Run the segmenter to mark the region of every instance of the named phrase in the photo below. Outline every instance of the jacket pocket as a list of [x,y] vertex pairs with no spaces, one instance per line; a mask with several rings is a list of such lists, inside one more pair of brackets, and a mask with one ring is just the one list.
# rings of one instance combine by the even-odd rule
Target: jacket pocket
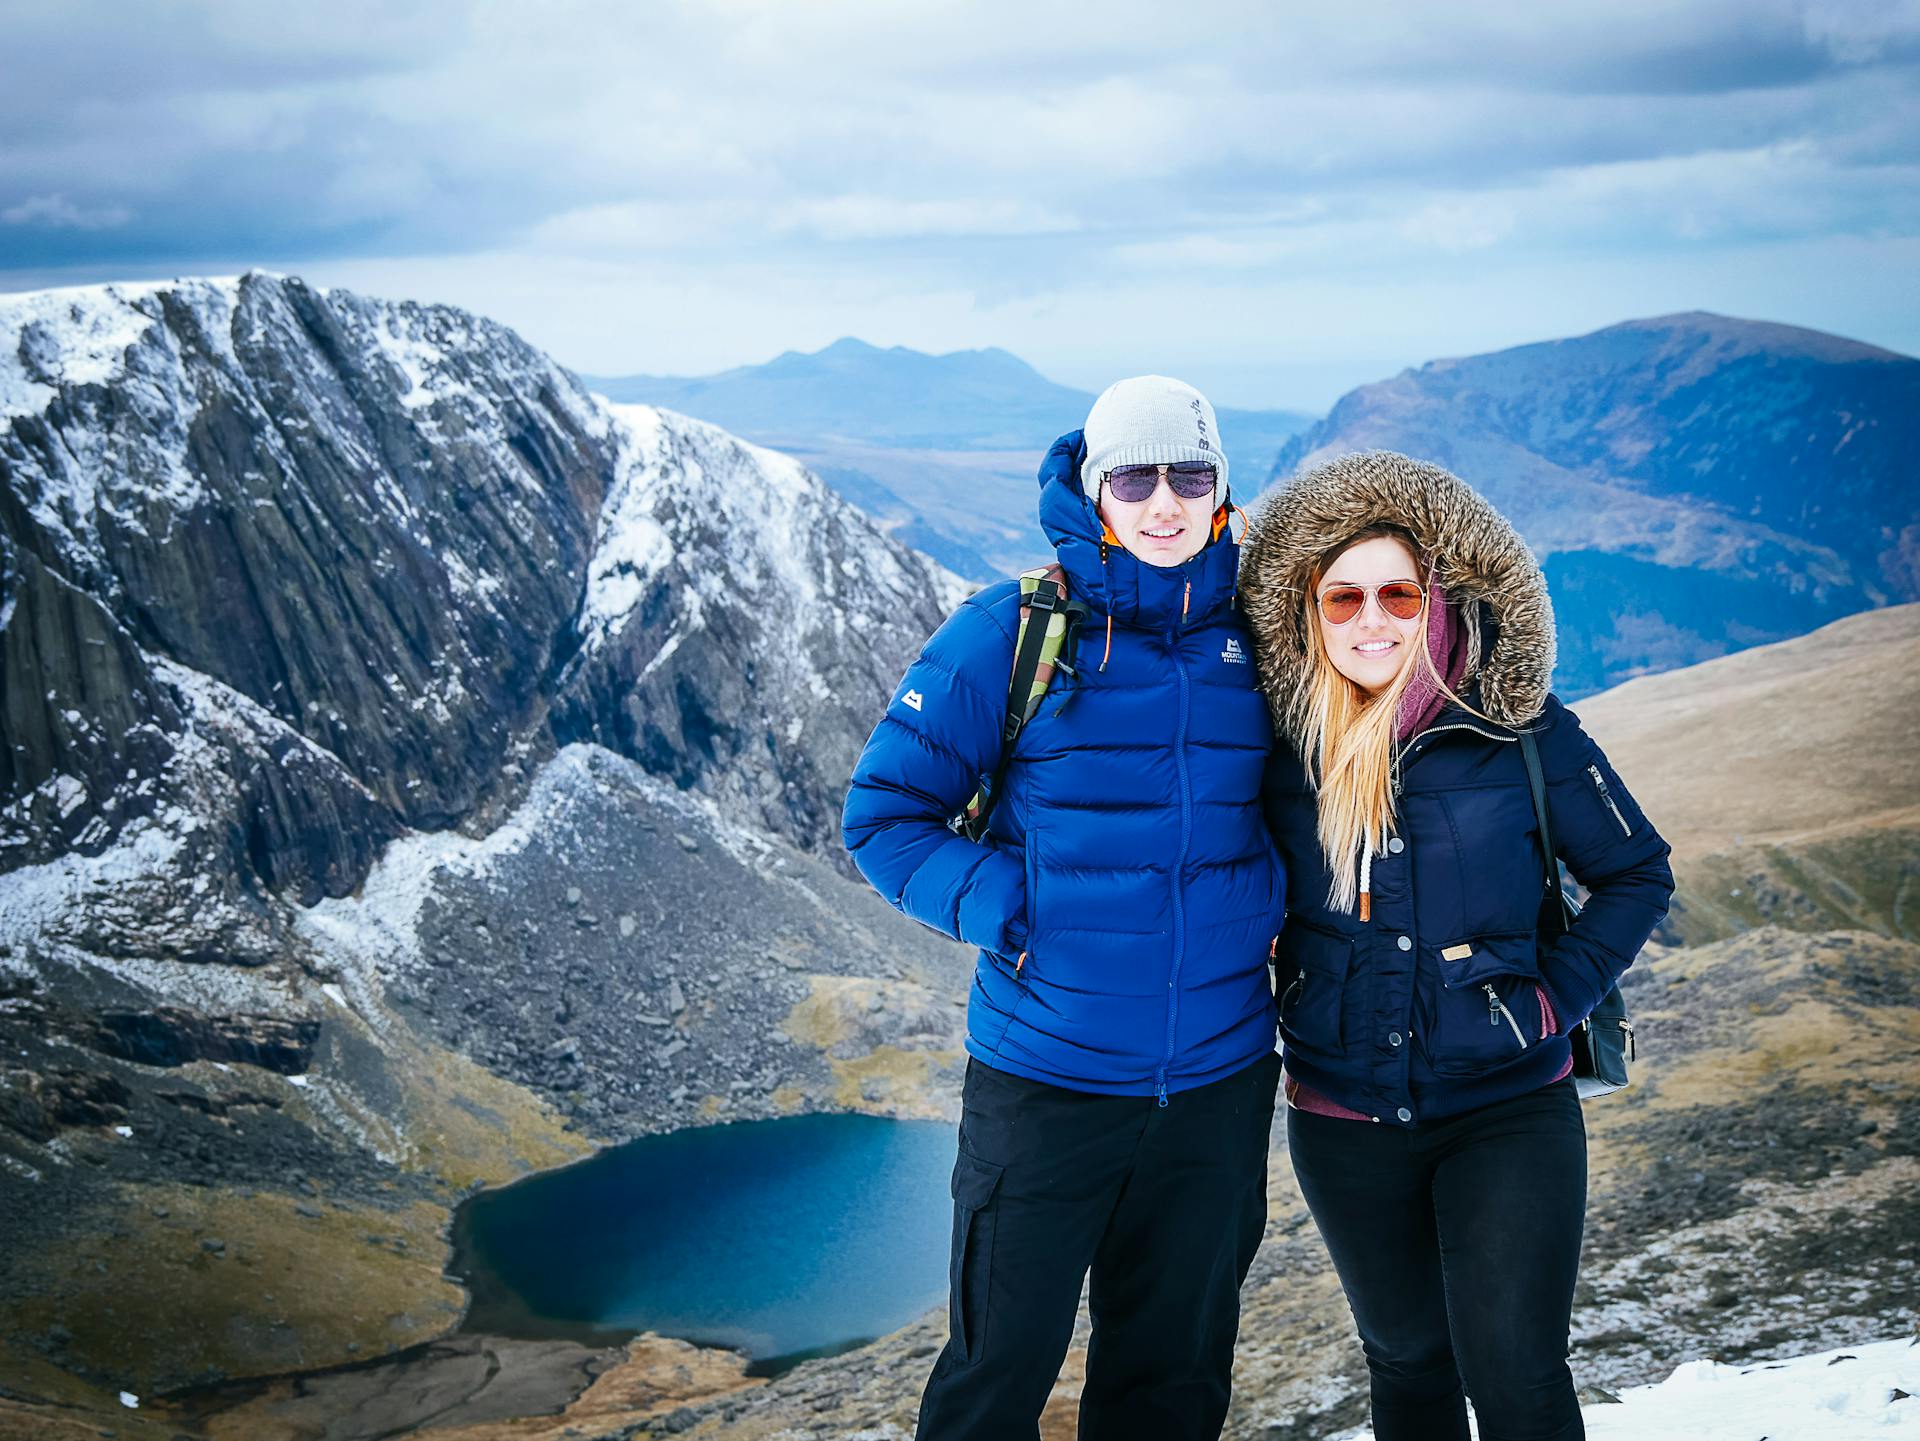
[[998,1211],[996,1200],[1004,1166],[992,1165],[961,1149],[952,1175],[951,1189],[954,1205],[952,1240],[950,1250],[950,1338],[954,1352],[963,1363],[971,1364],[983,1354],[989,1302],[993,1247]]
[[1433,1071],[1439,1075],[1472,1076],[1512,1062],[1541,1044],[1541,1022],[1536,937],[1531,931],[1490,934],[1429,946],[1432,1007],[1425,1029],[1424,1049]]
[[1275,951],[1278,1016],[1285,1045],[1311,1053],[1339,1056],[1344,1050],[1342,1015],[1344,994],[1352,959],[1353,939],[1332,929],[1289,915],[1279,935]]

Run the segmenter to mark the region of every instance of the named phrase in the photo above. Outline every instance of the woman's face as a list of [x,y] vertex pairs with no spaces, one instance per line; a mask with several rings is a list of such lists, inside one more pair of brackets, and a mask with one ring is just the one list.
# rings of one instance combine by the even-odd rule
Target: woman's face
[[1168,567],[1179,565],[1196,555],[1208,540],[1213,512],[1211,492],[1191,500],[1178,496],[1172,489],[1167,475],[1163,472],[1153,492],[1145,500],[1129,502],[1116,499],[1108,485],[1102,485],[1099,514],[1126,550],[1149,565]]
[[[1398,582],[1421,585],[1416,559],[1401,540],[1383,536],[1360,541],[1339,554],[1319,581],[1314,598],[1315,613],[1324,647],[1336,670],[1370,695],[1377,695],[1392,683],[1403,665],[1409,663],[1421,626],[1421,612],[1403,620],[1382,607],[1378,587]],[[1330,591],[1345,587],[1361,587],[1366,593],[1358,613],[1343,624],[1331,624],[1321,601]]]

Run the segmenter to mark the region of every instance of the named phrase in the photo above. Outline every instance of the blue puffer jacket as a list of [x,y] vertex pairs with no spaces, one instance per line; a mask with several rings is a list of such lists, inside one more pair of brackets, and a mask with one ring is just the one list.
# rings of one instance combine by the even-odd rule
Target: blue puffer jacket
[[883,897],[923,924],[981,948],[969,1004],[967,1050],[985,1065],[1057,1086],[1111,1094],[1164,1095],[1227,1076],[1273,1050],[1276,1032],[1266,958],[1285,911],[1285,874],[1260,816],[1260,783],[1273,736],[1234,593],[1239,549],[1227,530],[1181,567],[1152,568],[1103,538],[1103,524],[1078,483],[1085,447],[1075,431],[1054,444],[1040,471],[1040,519],[1066,572],[1071,600],[1088,606],[1070,676],[1062,673],[1018,739],[984,843],[969,842],[946,825],[998,760],[1020,608],[1017,582],[997,583],[969,599],[942,625],[907,672],[856,766],[844,813],[844,838],[858,866]]
[[[1288,917],[1277,948],[1279,1008],[1287,1073],[1323,1096],[1382,1123],[1412,1125],[1521,1094],[1554,1080],[1570,1060],[1567,1033],[1609,991],[1665,916],[1673,887],[1668,847],[1572,712],[1546,691],[1554,654],[1552,615],[1539,568],[1510,526],[1461,481],[1434,467],[1377,452],[1342,457],[1262,501],[1246,540],[1242,585],[1281,734],[1266,781],[1266,813],[1294,883]],[[1328,906],[1331,878],[1317,837],[1317,802],[1298,752],[1312,663],[1304,598],[1312,560],[1374,519],[1400,524],[1434,557],[1455,615],[1474,638],[1464,709],[1450,705],[1401,751],[1395,816],[1386,851],[1371,860],[1371,920]],[[1543,937],[1537,927],[1546,871],[1518,729],[1533,731],[1547,786],[1548,813],[1557,853],[1590,896],[1570,932]]]

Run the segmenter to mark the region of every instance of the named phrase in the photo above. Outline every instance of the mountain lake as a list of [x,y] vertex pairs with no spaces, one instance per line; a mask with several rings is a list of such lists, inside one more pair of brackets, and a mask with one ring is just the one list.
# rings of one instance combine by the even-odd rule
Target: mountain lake
[[901,1327],[942,1302],[946,1293],[955,1130],[950,1123],[892,1120],[856,1115],[812,1115],[682,1130],[616,1145],[584,1161],[475,1195],[455,1212],[450,1270],[473,1295],[462,1331],[526,1338],[568,1338],[601,1346],[642,1330],[743,1351],[753,1358],[752,1374],[773,1375],[804,1359],[839,1352]]

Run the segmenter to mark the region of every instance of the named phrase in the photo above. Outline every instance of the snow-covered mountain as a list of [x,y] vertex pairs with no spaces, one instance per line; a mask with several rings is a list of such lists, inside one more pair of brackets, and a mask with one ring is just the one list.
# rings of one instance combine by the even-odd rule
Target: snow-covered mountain
[[[839,782],[906,655],[958,596],[956,581],[881,534],[792,462],[665,411],[606,405],[505,328],[452,309],[382,302],[253,273],[237,280],[52,292],[0,299],[0,650],[9,699],[0,723],[0,868],[102,846],[180,806],[202,822],[195,872],[308,901],[351,889],[392,835],[460,823],[523,775],[530,752],[594,736],[679,784],[724,798],[743,819],[808,845],[832,846]],[[233,793],[213,810],[211,770]]]
[[[967,588],[888,536],[794,461],[672,412],[607,404],[507,329],[454,309],[381,301],[251,273],[239,278],[0,296],[0,1054],[0,1295],[39,1299],[0,1307],[0,1398],[64,1394],[77,1382],[139,1390],[346,1358],[367,1340],[364,1307],[433,1330],[461,1295],[440,1273],[441,1227],[464,1188],[577,1156],[591,1143],[701,1122],[838,1106],[917,1114],[957,1085],[960,949],[897,914],[846,871],[838,811],[853,759],[913,652]],[[236,1298],[204,1262],[227,1246],[290,1275]],[[391,1232],[396,1206],[419,1222],[413,1249],[370,1259],[359,1236]],[[361,1231],[293,1236],[322,1196]]]

